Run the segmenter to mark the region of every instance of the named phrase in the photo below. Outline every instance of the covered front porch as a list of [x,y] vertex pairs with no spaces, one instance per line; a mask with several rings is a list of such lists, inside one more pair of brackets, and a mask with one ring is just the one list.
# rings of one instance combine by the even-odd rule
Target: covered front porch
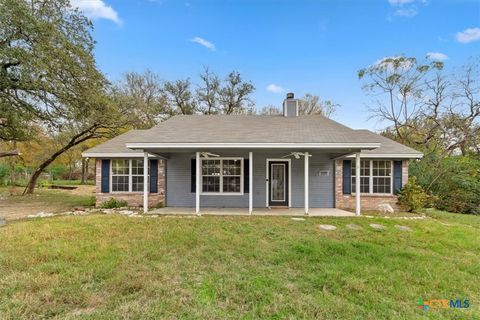
[[[231,148],[204,149],[200,151],[194,149],[172,150],[151,149],[147,152],[143,149],[145,159],[150,154],[163,158],[166,163],[166,195],[164,204],[167,208],[153,210],[161,214],[193,214],[232,215],[290,215],[333,216],[351,215],[350,212],[335,209],[335,159],[350,154],[356,154],[355,166],[360,166],[359,149],[331,148],[325,149],[290,149],[277,150],[272,148],[250,150]],[[148,192],[144,189],[144,212],[148,211]],[[356,214],[360,215],[360,194],[356,194]],[[228,180],[236,183],[227,184]]]
[[[231,215],[232,216],[305,216],[305,212],[303,208],[255,208],[251,211],[247,208],[202,208],[201,213],[202,215],[225,216]],[[308,216],[315,217],[349,217],[356,215],[352,212],[334,208],[310,208],[309,211]],[[187,207],[167,207],[163,208],[159,208],[148,211],[148,214],[157,215],[180,215],[188,216],[197,214],[195,208]]]

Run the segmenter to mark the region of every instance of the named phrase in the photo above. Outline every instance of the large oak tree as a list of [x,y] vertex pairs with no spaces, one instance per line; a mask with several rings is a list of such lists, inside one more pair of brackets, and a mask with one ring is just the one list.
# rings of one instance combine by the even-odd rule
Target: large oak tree
[[33,192],[37,179],[45,168],[64,152],[89,139],[96,138],[109,133],[118,126],[116,112],[106,95],[107,80],[97,69],[93,55],[94,42],[91,36],[92,23],[66,0],[0,0],[0,109],[2,113],[2,126],[0,126],[0,140],[24,140],[35,135],[36,130],[42,130],[62,143],[46,157],[34,171],[25,192],[29,193]]

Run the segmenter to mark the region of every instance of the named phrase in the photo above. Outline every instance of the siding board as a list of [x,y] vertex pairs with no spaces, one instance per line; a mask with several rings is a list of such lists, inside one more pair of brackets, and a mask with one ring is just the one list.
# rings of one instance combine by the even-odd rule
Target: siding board
[[[193,153],[172,153],[167,161],[168,171],[166,178],[167,189],[166,193],[168,206],[175,207],[195,207],[195,193],[191,191],[191,159],[195,157]],[[334,207],[334,162],[329,155],[316,152],[311,152],[309,177],[310,207],[319,207],[330,208]],[[253,207],[266,207],[266,158],[281,158],[289,152],[279,152],[253,151],[253,190],[248,190],[253,193]],[[304,158],[296,159],[291,157],[291,207],[304,207]],[[237,196],[213,195],[201,195],[200,207],[231,207],[248,208],[248,192],[243,195]],[[237,156],[248,160],[248,152],[214,152],[226,157]],[[320,173],[328,171],[328,175]]]

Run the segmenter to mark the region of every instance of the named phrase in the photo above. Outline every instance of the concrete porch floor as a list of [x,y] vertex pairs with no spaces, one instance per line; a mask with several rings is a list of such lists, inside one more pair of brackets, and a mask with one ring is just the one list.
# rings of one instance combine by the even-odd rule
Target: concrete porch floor
[[[305,216],[303,208],[281,208],[277,209],[261,208],[254,208],[252,215],[255,216]],[[250,215],[247,208],[200,208],[200,215],[236,216],[246,216]],[[308,216],[313,217],[348,217],[355,216],[354,213],[339,209],[333,208],[310,208]],[[185,207],[166,207],[164,208],[150,209],[147,214],[158,215],[195,215],[195,208]]]

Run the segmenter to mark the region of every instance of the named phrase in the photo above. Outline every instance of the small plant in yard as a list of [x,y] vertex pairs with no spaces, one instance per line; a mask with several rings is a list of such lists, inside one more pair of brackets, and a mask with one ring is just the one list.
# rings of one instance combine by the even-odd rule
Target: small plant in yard
[[91,196],[88,200],[88,206],[93,206],[91,207],[95,206],[96,202],[96,198],[95,196]]
[[417,182],[415,177],[410,177],[406,185],[403,187],[398,196],[398,201],[399,205],[409,212],[416,212],[421,209],[424,208],[427,202],[427,195],[422,188]]
[[118,200],[114,198],[111,198],[106,201],[102,203],[101,207],[105,209],[110,209],[117,208],[126,207],[128,206],[128,202],[125,200]]

